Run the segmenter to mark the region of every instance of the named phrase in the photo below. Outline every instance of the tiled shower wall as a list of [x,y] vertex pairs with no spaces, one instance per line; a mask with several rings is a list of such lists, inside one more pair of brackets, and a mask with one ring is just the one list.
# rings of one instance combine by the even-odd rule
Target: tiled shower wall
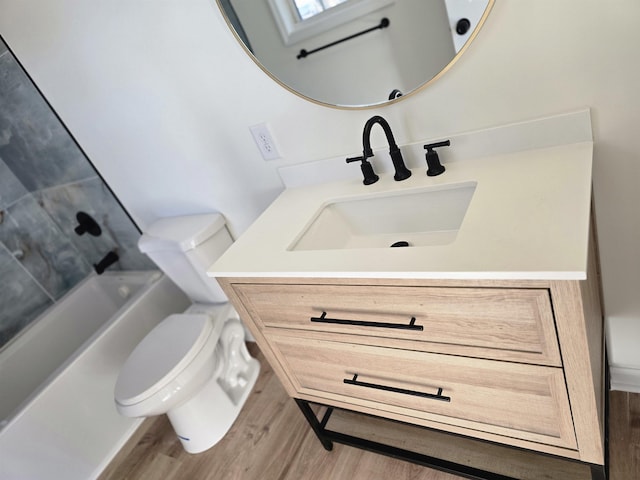
[[[93,271],[93,264],[97,263],[110,251],[115,250],[121,259],[109,270],[144,270],[156,268],[148,258],[137,250],[138,231],[7,48],[0,38],[0,349],[14,336],[79,282]],[[77,211],[83,211],[91,215],[101,227],[102,235],[96,238],[86,233],[80,236],[74,232]]]

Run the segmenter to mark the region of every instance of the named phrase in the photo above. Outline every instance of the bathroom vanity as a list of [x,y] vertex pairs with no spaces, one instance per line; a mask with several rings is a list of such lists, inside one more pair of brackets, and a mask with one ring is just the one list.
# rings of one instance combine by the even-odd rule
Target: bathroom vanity
[[[286,190],[209,271],[221,284],[290,396],[296,399],[326,449],[332,440],[376,450],[368,443],[334,435],[326,429],[327,418],[317,419],[308,406],[311,402],[573,460],[589,465],[593,478],[606,478],[604,345],[596,244],[591,215],[591,142],[498,155],[448,164],[446,174],[432,178],[414,170],[411,179],[395,183],[388,174],[369,187],[353,180]],[[427,457],[407,454],[409,459],[441,468],[452,469]],[[461,474],[498,478],[468,466],[460,466]],[[390,248],[397,241],[407,241],[408,247]]]

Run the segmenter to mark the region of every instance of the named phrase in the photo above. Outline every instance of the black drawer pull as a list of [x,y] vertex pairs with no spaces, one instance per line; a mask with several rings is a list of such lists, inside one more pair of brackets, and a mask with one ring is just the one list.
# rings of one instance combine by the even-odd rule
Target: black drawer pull
[[344,379],[343,382],[347,384],[381,390],[410,395],[447,402],[451,402],[451,397],[443,396],[442,394],[443,388],[438,388],[437,394],[428,393],[411,390],[388,386],[364,382],[359,381],[357,380],[358,374],[354,374],[353,379]]
[[416,320],[413,316],[408,324],[403,324],[382,322],[378,322],[355,320],[328,318],[326,316],[326,312],[323,311],[320,317],[311,317],[310,322],[327,323],[349,325],[365,326],[370,327],[388,328],[423,331],[423,326],[414,324]]

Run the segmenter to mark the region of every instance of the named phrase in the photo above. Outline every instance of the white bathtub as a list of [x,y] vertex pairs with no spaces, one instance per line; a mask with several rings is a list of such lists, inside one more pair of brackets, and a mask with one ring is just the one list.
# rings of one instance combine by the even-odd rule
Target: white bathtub
[[0,479],[19,480],[57,479],[82,480],[96,478],[143,420],[122,417],[116,412],[113,400],[113,388],[120,368],[137,343],[159,322],[169,314],[185,311],[189,304],[188,299],[170,280],[159,272],[108,272],[100,276],[92,275],[76,287],[44,314],[0,353]]

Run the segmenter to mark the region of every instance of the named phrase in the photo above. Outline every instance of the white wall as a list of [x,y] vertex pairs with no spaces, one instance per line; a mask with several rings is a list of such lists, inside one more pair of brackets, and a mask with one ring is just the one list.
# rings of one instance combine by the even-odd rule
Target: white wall
[[[595,145],[594,184],[607,317],[613,347],[609,353],[612,364],[640,368],[637,345],[640,335],[640,217],[637,207],[640,203],[640,67],[635,46],[640,44],[640,30],[636,28],[640,7],[638,0],[498,0],[481,34],[459,62],[435,84],[393,106],[371,110],[343,111],[308,103],[276,85],[244,55],[211,0],[21,0],[0,0],[0,31],[117,194],[143,228],[157,216],[217,209],[226,215],[235,234],[242,232],[282,188],[275,170],[276,165],[357,153],[364,121],[374,113],[384,115],[391,124],[399,144],[590,106],[593,114]],[[270,163],[263,162],[246,127],[268,120],[284,159]]]

